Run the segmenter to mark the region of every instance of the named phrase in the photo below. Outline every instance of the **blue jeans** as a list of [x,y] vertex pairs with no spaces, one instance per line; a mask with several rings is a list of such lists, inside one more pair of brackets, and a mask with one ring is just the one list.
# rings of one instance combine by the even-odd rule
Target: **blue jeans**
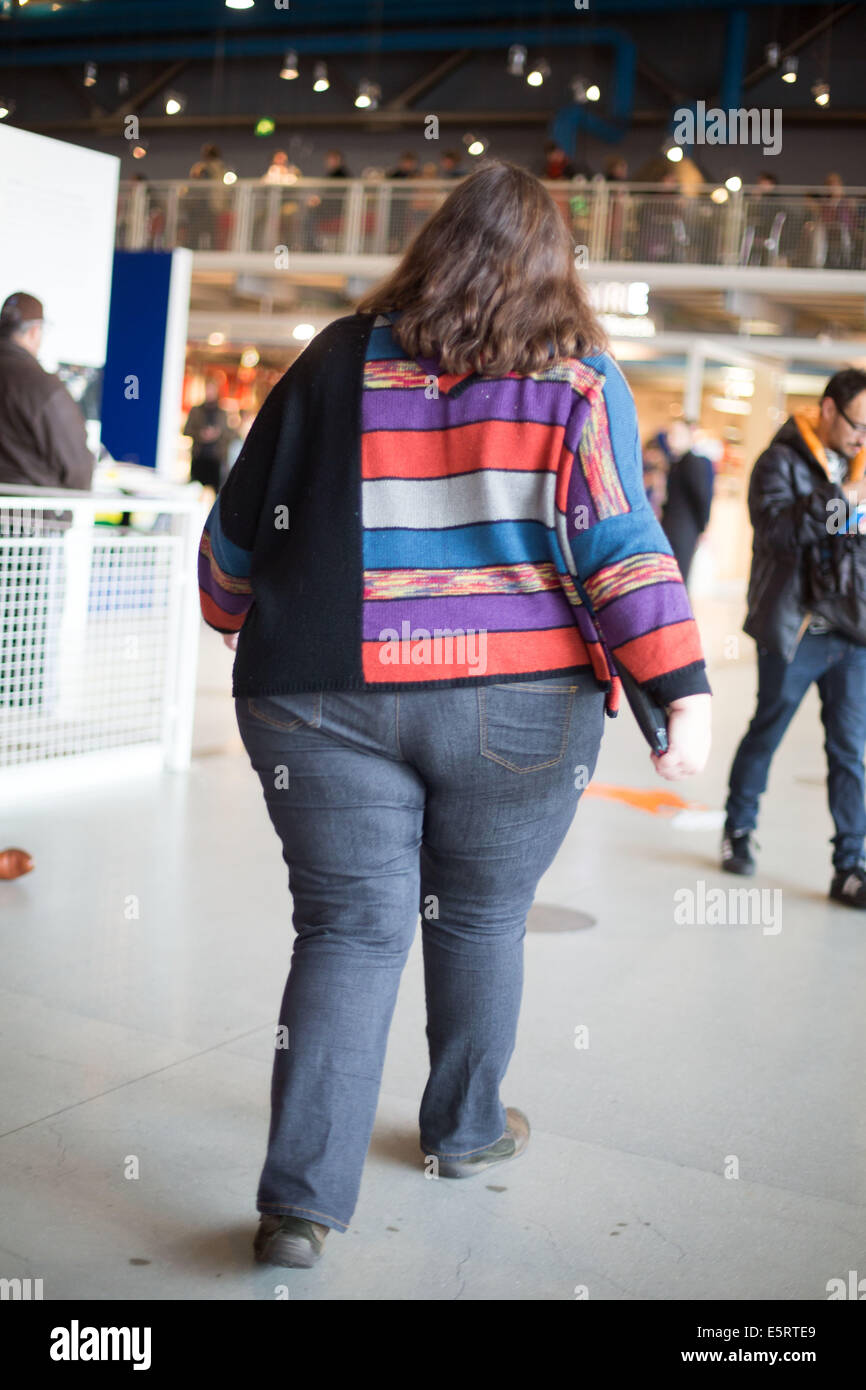
[[296,937],[282,1003],[272,1079],[270,1135],[256,1203],[260,1212],[294,1214],[343,1231],[353,1215],[375,1116],[385,1052],[401,974],[421,913],[430,1071],[420,1108],[420,1140],[425,1153],[442,1157],[471,1154],[496,1142],[507,1129],[499,1089],[514,1048],[522,989],[524,925],[539,879],[554,859],[573,818],[581,790],[594,771],[602,735],[604,696],[590,676],[579,674],[530,682],[407,692],[310,693],[236,700],[237,721],[288,865]]
[[861,861],[866,833],[866,807],[864,803],[864,746],[866,742],[866,648],[836,633],[817,634],[806,631],[790,664],[780,655],[758,648],[758,699],[756,712],[732,764],[725,822],[730,830],[752,830],[757,826],[758,802],[766,787],[772,757],[811,683],[818,682],[828,768],[828,801],[835,827],[833,865],[838,871]]

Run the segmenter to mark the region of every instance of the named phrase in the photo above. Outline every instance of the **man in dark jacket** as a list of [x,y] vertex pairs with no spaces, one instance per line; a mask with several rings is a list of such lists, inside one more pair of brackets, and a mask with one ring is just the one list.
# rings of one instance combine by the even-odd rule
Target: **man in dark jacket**
[[821,699],[828,768],[828,799],[835,827],[831,897],[854,908],[866,908],[866,867],[863,862],[866,815],[863,762],[866,733],[866,540],[857,508],[866,501],[866,372],[849,368],[829,380],[819,407],[789,417],[754,466],[749,488],[749,510],[755,533],[745,629],[758,645],[758,707],[732,764],[722,851],[722,869],[739,874],[753,874],[755,867],[750,841],[774,753],[809,687],[816,681]]
[[87,448],[85,426],[80,411],[57,376],[46,372],[37,360],[42,338],[43,309],[39,299],[20,291],[8,297],[0,310],[0,489],[3,484],[88,490],[91,485],[94,461]]

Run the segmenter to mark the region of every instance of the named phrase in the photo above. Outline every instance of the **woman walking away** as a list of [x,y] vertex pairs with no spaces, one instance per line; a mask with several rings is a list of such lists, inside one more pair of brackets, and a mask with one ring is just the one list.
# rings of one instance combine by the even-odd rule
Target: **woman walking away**
[[644,495],[634,402],[577,280],[569,234],[542,182],[517,165],[493,161],[462,181],[416,236],[394,272],[350,314],[322,329],[269,395],[207,522],[201,549],[202,609],[207,621],[237,647],[233,685],[239,726],[289,869],[295,939],[275,1048],[270,1135],[258,1192],[257,1259],[281,1266],[311,1265],[330,1230],[345,1232],[351,1222],[375,1115],[388,1034],[402,970],[421,910],[430,1072],[420,1105],[420,1149],[441,1178],[465,1178],[522,1153],[530,1130],[523,1112],[504,1108],[498,1093],[514,1047],[521,995],[524,925],[538,883],[563,841],[598,754],[604,719],[619,699],[610,653],[669,711],[670,748],[655,767],[668,780],[701,770],[709,748],[709,692],[697,630],[674,558]]

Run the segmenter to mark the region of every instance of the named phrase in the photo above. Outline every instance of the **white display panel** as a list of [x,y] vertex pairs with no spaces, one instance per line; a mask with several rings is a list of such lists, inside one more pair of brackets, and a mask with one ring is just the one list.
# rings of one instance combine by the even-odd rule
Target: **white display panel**
[[46,319],[40,362],[50,372],[62,363],[102,369],[105,358],[120,159],[0,124],[0,303],[14,290],[32,293],[43,302]]

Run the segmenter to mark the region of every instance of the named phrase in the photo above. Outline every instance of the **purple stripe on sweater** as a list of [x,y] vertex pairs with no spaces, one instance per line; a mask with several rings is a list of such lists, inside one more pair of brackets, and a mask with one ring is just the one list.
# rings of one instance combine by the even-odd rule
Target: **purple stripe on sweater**
[[427,399],[422,389],[368,389],[363,392],[361,421],[363,430],[437,430],[446,425],[459,425],[494,419],[510,421],[534,421],[544,424],[565,426],[577,399],[568,382],[541,382],[530,379],[506,378],[474,383],[458,397],[451,399],[445,394],[433,399]]
[[617,646],[659,627],[691,619],[692,615],[685,586],[677,581],[657,584],[651,584],[627,594],[604,607],[601,617],[605,638],[609,646]]
[[235,594],[225,590],[218,583],[213,574],[207,557],[201,554],[198,558],[198,580],[200,589],[206,593],[224,612],[231,614],[239,614],[247,611],[251,604],[253,597],[249,594]]
[[382,601],[365,601],[362,632],[365,640],[379,640],[383,629],[395,629],[400,635],[403,621],[410,623],[412,629],[460,631],[510,631],[561,627],[573,622],[573,609],[563,592],[547,591],[535,594],[456,596],[426,599],[411,598]]

